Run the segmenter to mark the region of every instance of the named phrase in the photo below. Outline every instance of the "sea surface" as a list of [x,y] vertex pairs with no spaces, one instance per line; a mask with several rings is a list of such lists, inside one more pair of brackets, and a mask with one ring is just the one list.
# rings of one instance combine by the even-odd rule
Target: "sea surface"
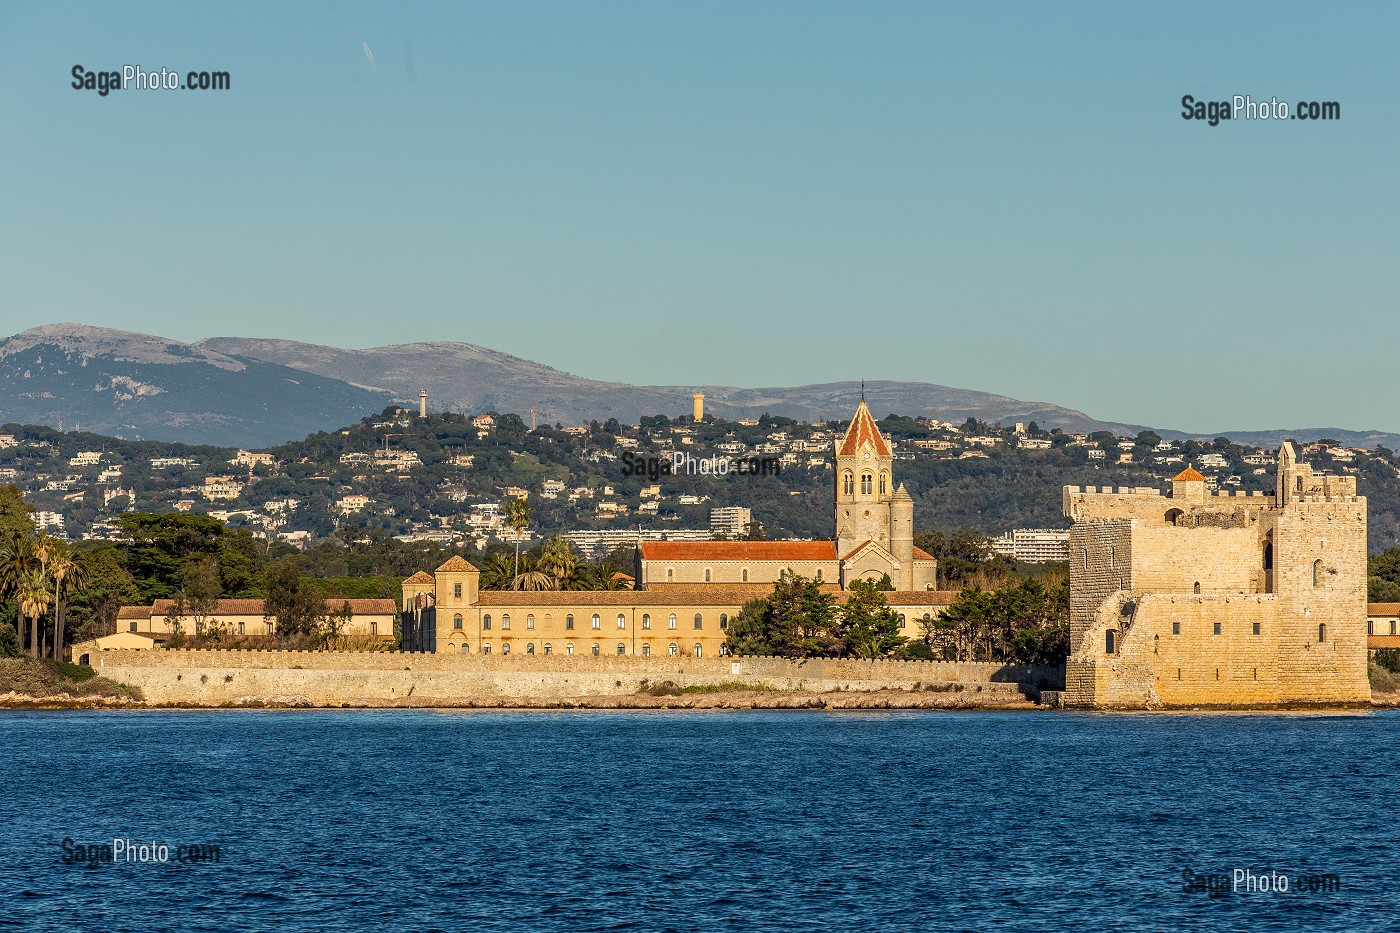
[[[1400,715],[1088,715],[1052,713],[228,711],[72,712],[0,712],[0,930],[553,931],[792,931],[1086,930],[1325,931],[1400,930]],[[1289,889],[1235,892],[1236,869]],[[129,841],[134,861],[109,861],[113,840]]]

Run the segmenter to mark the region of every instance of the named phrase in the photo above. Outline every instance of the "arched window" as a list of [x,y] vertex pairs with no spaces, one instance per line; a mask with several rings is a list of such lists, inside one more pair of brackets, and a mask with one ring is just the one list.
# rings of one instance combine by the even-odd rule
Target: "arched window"
[[727,656],[729,653],[727,643],[721,643],[719,650],[720,656]]
[[673,569],[668,568],[666,572],[666,582],[673,582]]
[[1193,594],[1201,594],[1201,586],[1200,582],[1195,582],[1193,586]]
[[618,643],[616,652],[619,657],[625,655],[625,643]]
[[704,582],[708,583],[713,581],[712,580],[711,568],[706,568],[704,571]]
[[651,652],[651,648],[650,644],[644,644],[642,648],[642,656],[649,657]]
[[510,618],[509,614],[504,614],[503,612],[501,619],[501,630],[510,630]]
[[535,655],[535,647],[534,643],[527,643],[526,653],[529,655]]
[[1105,653],[1111,655],[1115,653],[1116,645],[1116,630],[1108,629],[1105,634]]
[[886,494],[888,485],[889,475],[888,473],[882,471],[880,475],[879,486],[879,492],[882,496]]
[[749,572],[747,568],[741,569],[741,582],[747,583],[749,579]]
[[571,643],[566,643],[566,655],[573,655],[574,651],[574,645]]
[[618,614],[616,621],[618,629],[625,629],[625,614]]
[[823,578],[823,571],[819,567],[816,571],[815,580],[818,582],[822,582]]
[[462,630],[464,626],[463,623],[463,616],[460,614],[454,614],[453,621],[453,626],[454,630]]
[[527,630],[533,630],[535,627],[535,617],[531,614],[527,614],[526,622],[526,626]]
[[863,473],[861,477],[861,495],[869,495],[873,494],[873,476],[869,473]]
[[543,655],[552,655],[552,643],[545,643],[543,646]]
[[484,614],[482,622],[482,626],[484,630],[491,630],[492,626],[492,618],[490,614]]
[[1325,623],[1324,623],[1318,625],[1318,643],[1326,643],[1327,627]]
[[592,643],[592,653],[595,657],[600,655],[600,645],[597,643]]
[[674,613],[670,613],[668,619],[668,628],[673,630],[677,628],[677,615]]
[[902,629],[907,626],[907,619],[905,613],[899,613],[899,623],[898,627]]
[[[243,635],[245,632],[245,623],[241,621],[238,624],[238,634]],[[375,624],[371,622],[371,634],[375,634]]]
[[601,620],[599,614],[596,613],[592,615],[591,622],[591,627],[596,630],[601,628]]
[[678,653],[678,647],[676,643],[670,643],[668,649],[669,655],[675,657]]
[[508,642],[502,645],[502,655],[508,655],[510,652],[510,643]]
[[1323,582],[1323,577],[1324,571],[1322,559],[1318,559],[1313,562],[1313,587],[1321,587]]
[[651,626],[651,622],[649,613],[644,613],[642,620],[642,630],[649,630]]
[[80,658],[78,663],[83,666],[90,666],[90,654],[83,654]]
[[1296,491],[1300,493],[1303,491],[1303,479],[1301,475],[1296,478]]
[[489,655],[493,652],[490,644],[484,644],[482,650],[483,655]]
[[726,613],[721,613],[719,617],[719,627],[723,630],[727,629],[728,621],[728,617]]
[[1167,524],[1176,525],[1181,516],[1185,513],[1180,509],[1174,508],[1167,511],[1164,517]]
[[843,494],[849,496],[854,494],[854,479],[853,475],[850,471],[846,471],[843,475],[842,486]]
[[573,614],[566,614],[566,630],[574,630],[574,618]]
[[693,647],[693,652],[695,657],[698,658],[702,657],[702,644],[696,643]]
[[694,628],[698,630],[702,628],[703,624],[703,619],[701,613],[696,613],[694,616]]
[[464,643],[460,648],[460,654],[469,654],[469,645]]

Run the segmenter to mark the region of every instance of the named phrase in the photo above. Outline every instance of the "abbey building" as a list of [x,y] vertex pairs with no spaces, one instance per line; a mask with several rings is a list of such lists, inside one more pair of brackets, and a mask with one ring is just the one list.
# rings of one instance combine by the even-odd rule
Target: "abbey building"
[[826,541],[758,541],[642,542],[638,548],[634,591],[481,591],[478,570],[462,557],[453,557],[433,573],[419,572],[403,582],[404,649],[489,654],[719,655],[724,649],[728,624],[748,600],[767,595],[785,572],[820,581],[841,602],[852,581],[889,579],[895,590],[886,594],[888,604],[900,615],[902,635],[919,636],[918,620],[939,614],[955,594],[936,591],[936,559],[913,545],[913,501],[904,487],[894,485],[892,450],[862,399],[836,452],[834,538]]

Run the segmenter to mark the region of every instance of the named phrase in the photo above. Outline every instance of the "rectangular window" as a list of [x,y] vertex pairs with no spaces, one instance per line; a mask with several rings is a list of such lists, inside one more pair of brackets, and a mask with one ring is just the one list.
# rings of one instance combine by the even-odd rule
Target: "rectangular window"
[[1180,622],[1172,622],[1172,635],[1180,635]]
[[460,600],[462,597],[462,583],[455,583],[453,586],[454,595],[454,599]]
[[1256,636],[1261,635],[1261,623],[1255,622],[1252,626],[1252,634]]
[[1216,622],[1213,626],[1213,635],[1222,635],[1222,623]]

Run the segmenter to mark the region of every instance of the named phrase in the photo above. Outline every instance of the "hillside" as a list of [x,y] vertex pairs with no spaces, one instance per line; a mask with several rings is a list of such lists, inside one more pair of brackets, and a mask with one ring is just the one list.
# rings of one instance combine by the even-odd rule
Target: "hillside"
[[356,419],[384,407],[389,395],[269,362],[223,354],[160,338],[76,325],[54,325],[32,329],[0,343],[0,420],[91,430],[116,436],[196,443],[255,445],[270,444]]
[[[99,435],[11,425],[0,428],[0,483],[16,482],[53,530],[61,527],[74,537],[105,535],[104,522],[127,508],[207,514],[293,541],[329,536],[340,526],[439,541],[513,540],[502,519],[505,502],[526,494],[533,511],[531,534],[623,529],[708,529],[712,507],[747,506],[768,537],[828,537],[832,531],[832,445],[845,423],[767,419],[754,424],[673,422],[650,416],[639,426],[612,422],[562,432],[546,425],[533,432],[516,416],[433,415],[424,420],[393,408],[345,428],[251,454],[234,448],[127,441]],[[897,449],[896,474],[915,498],[918,530],[970,528],[996,535],[1018,527],[1064,527],[1059,497],[1062,485],[1164,486],[1188,462],[1226,489],[1270,491],[1273,481],[1272,452],[1223,442],[1167,441],[1148,431],[1125,439],[1109,434],[1020,436],[984,423],[958,426],[900,417],[881,421]],[[1304,455],[1320,468],[1353,473],[1370,501],[1370,541],[1374,551],[1400,543],[1400,473],[1390,452],[1315,445]],[[722,455],[772,459],[781,471],[756,476],[640,475],[628,467],[640,457],[667,463],[676,451],[699,459]]]

